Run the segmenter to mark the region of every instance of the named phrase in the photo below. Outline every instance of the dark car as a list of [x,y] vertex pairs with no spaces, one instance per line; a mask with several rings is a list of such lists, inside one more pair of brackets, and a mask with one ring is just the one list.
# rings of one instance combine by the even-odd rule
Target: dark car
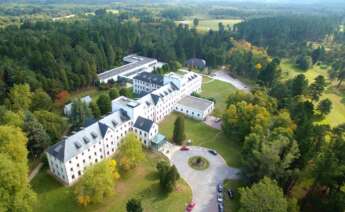
[[230,199],[233,199],[234,197],[234,193],[232,189],[231,188],[227,190],[227,193]]
[[223,186],[220,182],[217,186],[217,191],[219,192],[223,192]]
[[211,154],[216,156],[218,153],[214,150],[210,150],[212,149],[208,150],[209,154],[210,152]]
[[218,203],[218,212],[224,212],[224,207],[222,203]]

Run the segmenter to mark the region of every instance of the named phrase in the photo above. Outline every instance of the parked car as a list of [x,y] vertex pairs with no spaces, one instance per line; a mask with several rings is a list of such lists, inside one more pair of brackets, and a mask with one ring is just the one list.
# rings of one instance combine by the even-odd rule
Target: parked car
[[188,151],[190,149],[186,146],[183,146],[179,149],[182,151]]
[[222,193],[218,193],[217,195],[217,199],[218,203],[222,203],[223,201],[223,194]]
[[224,212],[224,207],[222,203],[218,203],[218,212]]
[[214,150],[210,150],[212,149],[208,150],[209,154],[210,152],[211,154],[216,156],[218,153]]
[[230,199],[233,199],[234,197],[234,193],[232,189],[230,187],[227,191],[227,193]]
[[191,212],[195,206],[197,204],[193,202],[191,202],[187,205],[186,210],[187,212]]
[[223,192],[223,186],[220,182],[217,186],[217,191],[219,192]]

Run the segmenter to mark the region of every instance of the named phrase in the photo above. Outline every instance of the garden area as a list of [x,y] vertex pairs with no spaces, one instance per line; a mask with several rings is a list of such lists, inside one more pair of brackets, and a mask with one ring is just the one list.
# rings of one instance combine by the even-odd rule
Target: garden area
[[292,79],[299,74],[304,74],[310,83],[319,75],[324,76],[327,80],[329,84],[324,94],[321,98],[321,100],[326,98],[330,99],[333,104],[333,108],[330,114],[328,114],[323,122],[331,125],[332,126],[336,126],[345,122],[345,102],[344,104],[345,95],[340,89],[336,88],[337,81],[330,81],[327,71],[328,71],[328,67],[326,67],[315,65],[310,69],[306,71],[303,71],[299,69],[293,64],[290,61],[285,59],[286,60],[282,60],[281,67],[283,72],[282,75],[284,80]]
[[187,184],[182,179],[178,180],[175,191],[167,195],[162,192],[159,186],[159,181],[156,168],[157,162],[164,159],[160,154],[149,152],[145,152],[146,158],[136,168],[125,175],[121,176],[114,189],[114,195],[106,198],[104,202],[102,203],[90,205],[86,207],[80,206],[77,202],[73,191],[73,187],[65,187],[47,173],[47,168],[42,169],[40,173],[32,180],[31,184],[33,189],[38,194],[38,201],[34,211],[48,212],[63,211],[125,211],[127,201],[131,198],[136,198],[141,200],[144,211],[152,212],[165,211],[183,211],[186,205],[192,198],[191,190]]

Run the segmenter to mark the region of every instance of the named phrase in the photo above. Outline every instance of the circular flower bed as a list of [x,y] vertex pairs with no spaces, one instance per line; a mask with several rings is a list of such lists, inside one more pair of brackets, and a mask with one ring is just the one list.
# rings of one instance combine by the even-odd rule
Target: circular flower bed
[[188,162],[189,166],[196,170],[204,170],[208,168],[209,166],[209,161],[203,157],[199,156],[195,156],[190,158],[189,158]]

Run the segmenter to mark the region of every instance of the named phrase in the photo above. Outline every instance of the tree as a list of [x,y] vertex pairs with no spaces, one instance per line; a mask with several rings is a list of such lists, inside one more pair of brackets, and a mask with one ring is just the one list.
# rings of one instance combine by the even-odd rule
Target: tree
[[292,80],[291,87],[291,92],[293,96],[304,95],[307,90],[308,86],[308,80],[306,79],[304,74],[299,74]]
[[323,116],[327,115],[331,112],[332,108],[332,103],[329,99],[325,99],[321,101],[319,102],[321,103],[319,103],[317,108],[321,114]]
[[[259,73],[258,78],[260,80],[266,85],[270,87],[274,84],[275,84],[277,80],[279,80],[281,73],[280,64],[280,60],[276,58],[275,58]],[[261,67],[261,64],[260,65]]]
[[198,18],[194,18],[193,21],[193,25],[195,29],[199,24],[199,19]]
[[313,64],[312,59],[310,56],[305,55],[301,55],[297,57],[296,62],[297,65],[300,69],[305,70],[309,70],[307,69],[311,68],[312,64]]
[[49,111],[52,107],[52,100],[48,94],[43,90],[41,89],[37,89],[33,94],[31,108],[32,111],[41,110],[45,110]]
[[62,106],[69,100],[70,96],[69,92],[65,90],[60,91],[57,95],[56,94],[55,101],[58,105],[58,106]]
[[125,88],[121,88],[119,92],[120,95],[123,96],[127,97],[131,97],[131,94],[129,89]]
[[27,151],[26,147],[27,139],[25,135],[22,130],[16,127],[10,126],[0,126],[0,198],[0,211],[32,211],[32,207],[34,206],[36,199],[35,193],[31,190],[30,185],[28,179]]
[[250,212],[254,211],[261,212],[287,212],[288,207],[288,203],[284,196],[282,189],[278,186],[276,182],[265,176],[261,181],[255,184],[250,188],[247,187],[239,189],[240,195],[240,210],[238,211],[245,212]]
[[119,93],[117,89],[116,88],[112,88],[109,92],[109,96],[111,100],[116,99],[118,97],[119,97],[120,94]]
[[11,105],[10,107],[15,111],[24,110],[28,110],[32,102],[32,94],[30,90],[30,86],[27,84],[16,84],[10,89],[9,93],[9,97]]
[[36,158],[39,157],[46,147],[48,147],[50,143],[50,138],[48,134],[46,132],[44,128],[41,124],[34,116],[31,112],[27,112],[25,115],[24,124],[23,128],[27,136],[28,140],[27,146],[31,156]]
[[24,121],[24,116],[23,112],[20,112],[20,111],[16,113],[11,111],[6,111],[1,118],[1,123],[4,125],[8,125],[15,126],[21,128],[23,127]]
[[59,115],[58,114],[47,111],[36,111],[35,110],[34,115],[44,128],[49,135],[53,142],[54,141],[60,139],[63,134],[64,134],[68,127],[67,121]]
[[117,170],[116,160],[105,160],[92,166],[87,169],[84,174],[81,178],[76,185],[74,189],[74,193],[79,204],[86,206],[91,203],[98,203],[102,202],[104,198],[112,194],[116,183],[120,176]]
[[185,134],[184,117],[179,115],[175,121],[174,126],[173,137],[173,141],[177,144],[181,145],[186,138]]
[[316,77],[314,82],[309,86],[309,94],[311,97],[313,101],[318,101],[322,95],[322,94],[324,91],[326,86],[326,82],[324,77],[320,75]]
[[139,162],[143,160],[145,156],[142,149],[142,145],[138,139],[137,138],[135,134],[131,133],[129,133],[123,140],[123,142],[119,150],[119,163],[121,168],[125,171],[127,171],[136,167]]
[[160,181],[160,186],[162,190],[168,193],[172,192],[176,185],[176,182],[179,178],[180,177],[177,170],[175,166],[170,166],[170,164],[166,161],[161,161],[157,163],[157,168],[158,174]]
[[70,119],[74,127],[78,127],[83,126],[88,119],[92,117],[92,113],[90,109],[85,103],[80,100],[76,100],[72,101],[72,107],[71,112]]
[[101,113],[99,108],[97,104],[95,102],[91,102],[89,106],[92,112],[93,116],[97,119],[99,119],[101,117]]
[[100,110],[102,116],[103,115],[104,115],[110,112],[111,110],[111,101],[108,95],[103,95],[105,94],[101,95],[100,95],[97,101],[97,104]]
[[126,205],[127,212],[142,212],[143,210],[143,209],[141,205],[141,201],[137,199],[135,199],[133,198],[129,200]]

